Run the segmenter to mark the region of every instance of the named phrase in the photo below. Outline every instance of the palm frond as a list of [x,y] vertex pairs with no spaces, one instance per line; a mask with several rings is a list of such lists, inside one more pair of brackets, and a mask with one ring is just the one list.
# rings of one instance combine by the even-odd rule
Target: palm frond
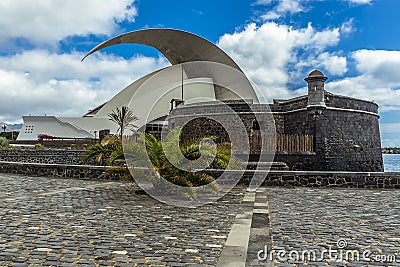
[[109,147],[106,147],[100,144],[96,144],[85,151],[82,156],[82,160],[85,161],[89,160],[91,158],[97,158],[95,159],[100,163],[104,155],[105,156],[106,156],[112,153],[112,149],[111,151]]
[[121,139],[125,129],[130,127],[131,125],[132,127],[132,122],[139,119],[127,106],[122,106],[120,110],[118,107],[110,113],[108,115],[111,121],[115,122],[118,126],[118,132]]
[[117,149],[116,149],[112,151],[108,158],[107,165],[112,165],[118,160],[125,160],[124,152],[123,151],[122,147]]
[[[175,129],[169,133],[163,141],[158,140],[156,137],[148,133],[137,132],[138,137],[123,139],[117,136],[111,136],[105,139],[101,144],[97,144],[86,150],[82,158],[86,160],[95,156],[99,161],[107,157],[107,165],[114,165],[118,160],[124,160],[129,167],[123,166],[118,166],[106,172],[110,174],[117,173],[125,174],[124,178],[131,179],[131,174],[151,182],[155,185],[163,182],[160,176],[170,183],[184,187],[196,187],[211,184],[212,188],[216,188],[213,177],[205,174],[192,171],[185,171],[182,169],[193,170],[198,169],[210,165],[211,168],[225,169],[231,166],[241,165],[238,160],[231,155],[231,148],[229,144],[219,144],[216,146],[203,141],[217,139],[214,136],[202,138],[193,138],[183,143],[180,143],[181,129]],[[119,119],[122,112],[127,112],[122,110],[117,109],[115,114],[110,114],[110,118]],[[178,168],[176,163],[182,163],[184,158],[186,158],[184,168]],[[148,167],[146,169],[136,167]]]
[[212,177],[206,174],[202,173],[197,173],[191,172],[187,174],[186,179],[190,181],[190,183],[197,187],[207,185],[215,181],[216,180]]

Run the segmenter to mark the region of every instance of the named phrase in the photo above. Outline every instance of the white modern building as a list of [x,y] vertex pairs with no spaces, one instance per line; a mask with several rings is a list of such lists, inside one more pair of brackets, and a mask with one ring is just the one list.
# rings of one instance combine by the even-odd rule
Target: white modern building
[[[170,62],[172,66],[156,71],[137,80],[125,88],[107,102],[101,105],[78,118],[47,116],[23,116],[23,126],[17,140],[37,140],[39,135],[43,134],[59,138],[96,138],[101,130],[110,130],[110,133],[116,133],[118,126],[107,117],[116,107],[128,106],[140,120],[133,122],[139,128],[149,124],[158,125],[165,125],[165,117],[170,113],[172,99],[182,99],[187,103],[203,101],[218,100],[250,99],[253,103],[257,103],[257,97],[248,80],[234,61],[222,50],[210,42],[200,37],[187,32],[170,29],[145,29],[124,34],[111,39],[99,45],[90,51],[85,57],[103,48],[118,44],[132,43],[151,46],[159,50]],[[225,88],[233,88],[235,93]]]

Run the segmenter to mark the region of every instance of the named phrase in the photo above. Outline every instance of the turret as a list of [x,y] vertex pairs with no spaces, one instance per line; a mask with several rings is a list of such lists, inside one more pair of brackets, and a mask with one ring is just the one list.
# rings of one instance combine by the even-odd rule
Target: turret
[[318,70],[313,70],[308,76],[305,80],[308,84],[308,100],[307,107],[325,107],[324,88],[324,83],[328,78],[324,76],[322,72]]

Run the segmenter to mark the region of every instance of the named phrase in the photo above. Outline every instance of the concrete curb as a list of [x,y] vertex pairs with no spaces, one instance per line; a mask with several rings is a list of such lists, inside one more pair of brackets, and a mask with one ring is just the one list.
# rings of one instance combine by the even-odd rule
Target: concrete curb
[[246,262],[246,266],[274,266],[271,252],[273,243],[272,242],[272,230],[270,226],[270,216],[268,199],[267,188],[259,188],[256,192],[252,221],[250,232],[249,242]]
[[266,260],[259,260],[258,255],[260,250],[264,251],[261,256],[264,257],[266,252],[267,253],[272,250],[272,239],[270,226],[269,209],[268,197],[267,192],[267,188],[260,188],[255,191],[247,191],[238,212],[216,267],[229,267],[233,266],[237,267],[256,266],[273,266],[273,262],[267,254]]
[[227,240],[223,249],[220,257],[216,266],[219,267],[229,267],[233,266],[238,267],[245,267],[251,226],[256,192],[252,192],[248,191],[245,196],[240,206],[233,225],[229,234]]

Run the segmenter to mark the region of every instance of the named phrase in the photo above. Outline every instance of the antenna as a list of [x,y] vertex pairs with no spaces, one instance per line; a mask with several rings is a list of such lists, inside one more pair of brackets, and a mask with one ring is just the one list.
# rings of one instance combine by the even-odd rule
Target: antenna
[[184,77],[183,70],[183,63],[181,66],[181,98],[183,102],[184,98],[184,92],[183,77],[184,79],[183,75]]

